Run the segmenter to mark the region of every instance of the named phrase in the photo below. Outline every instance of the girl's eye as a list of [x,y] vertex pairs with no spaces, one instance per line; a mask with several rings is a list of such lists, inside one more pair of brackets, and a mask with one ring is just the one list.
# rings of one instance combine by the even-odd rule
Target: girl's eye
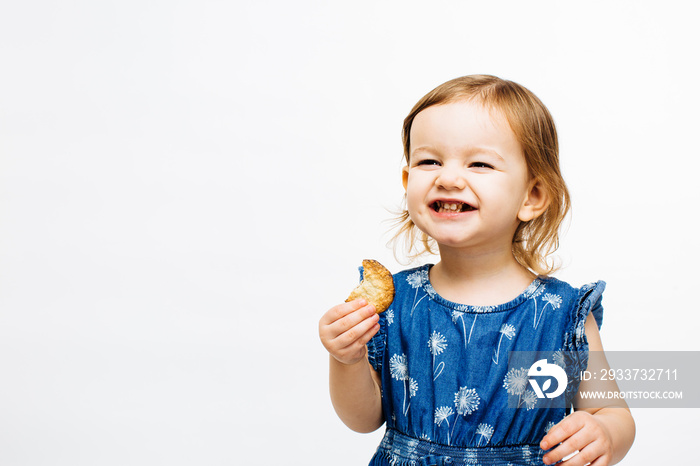
[[439,163],[437,160],[431,159],[423,159],[425,160],[421,160],[416,163],[417,166],[426,165],[439,165]]
[[495,168],[491,165],[483,162],[473,162],[470,166],[470,167],[477,168],[484,168],[491,169]]

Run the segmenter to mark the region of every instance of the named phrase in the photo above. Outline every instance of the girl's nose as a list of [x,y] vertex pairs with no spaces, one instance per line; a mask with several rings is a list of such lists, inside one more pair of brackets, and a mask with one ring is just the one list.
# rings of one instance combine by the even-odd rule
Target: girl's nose
[[466,188],[467,185],[466,180],[462,173],[457,170],[449,170],[443,169],[438,176],[435,181],[435,185],[440,188],[448,190],[458,189],[459,190]]

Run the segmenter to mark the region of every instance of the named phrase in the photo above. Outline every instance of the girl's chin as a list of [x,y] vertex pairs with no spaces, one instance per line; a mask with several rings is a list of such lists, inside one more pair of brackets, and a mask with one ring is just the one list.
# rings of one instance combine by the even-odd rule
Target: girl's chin
[[447,248],[456,249],[464,249],[469,248],[475,246],[473,241],[468,238],[454,237],[448,237],[436,235],[432,237],[438,246]]
[[436,235],[431,236],[438,246],[440,248],[455,250],[464,250],[465,252],[476,253],[480,251],[511,250],[511,246],[509,242],[500,242],[496,241],[492,238],[478,238],[473,236],[457,235]]
[[469,227],[469,225],[463,224],[462,225],[455,224],[451,225],[431,225],[431,227],[425,229],[419,228],[438,243],[452,244],[455,245],[477,239],[478,232],[470,231],[474,229]]

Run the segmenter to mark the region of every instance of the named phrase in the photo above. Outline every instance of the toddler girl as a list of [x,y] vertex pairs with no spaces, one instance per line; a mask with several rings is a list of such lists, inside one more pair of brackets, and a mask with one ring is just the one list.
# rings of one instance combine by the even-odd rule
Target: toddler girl
[[[567,466],[615,464],[626,454],[634,439],[634,423],[626,404],[586,407],[576,393],[592,383],[575,376],[587,366],[589,350],[603,351],[598,328],[602,321],[601,299],[605,284],[599,281],[577,289],[548,275],[554,271],[546,257],[558,247],[558,229],[569,208],[569,195],[559,168],[557,135],[551,116],[539,99],[520,85],[491,76],[476,75],[454,79],[439,86],[420,100],[404,121],[403,138],[406,166],[402,173],[407,202],[399,235],[407,239],[411,253],[438,250],[441,261],[394,274],[396,296],[390,308],[380,315],[363,299],[337,305],[324,314],[319,323],[319,335],[330,356],[330,393],[336,412],[346,425],[357,432],[371,432],[386,422],[386,433],[370,465],[480,464],[485,465],[517,465],[552,464],[562,459]],[[534,351],[538,360],[521,364],[509,362],[509,355],[529,354]],[[566,377],[538,381],[536,370]]]

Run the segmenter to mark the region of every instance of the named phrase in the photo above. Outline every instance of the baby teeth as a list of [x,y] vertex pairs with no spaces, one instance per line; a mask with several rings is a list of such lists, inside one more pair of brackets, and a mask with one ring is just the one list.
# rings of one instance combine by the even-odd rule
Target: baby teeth
[[461,211],[462,209],[463,203],[449,203],[438,201],[437,204],[437,208],[438,212],[454,212]]

